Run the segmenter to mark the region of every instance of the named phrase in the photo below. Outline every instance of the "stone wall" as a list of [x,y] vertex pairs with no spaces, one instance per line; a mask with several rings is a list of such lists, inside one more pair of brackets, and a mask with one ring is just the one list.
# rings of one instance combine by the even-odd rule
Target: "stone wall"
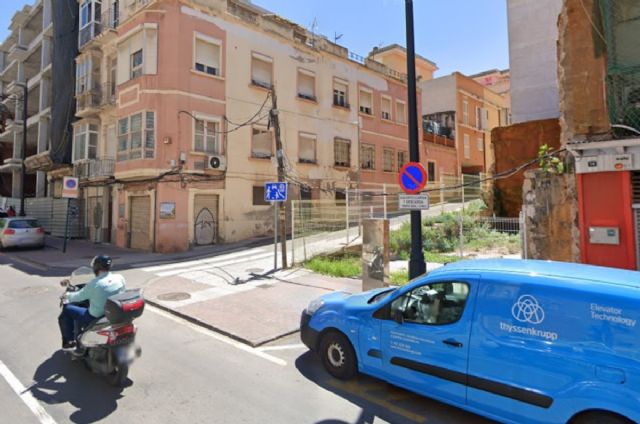
[[567,197],[575,197],[576,189],[575,178],[573,174],[567,174],[559,176],[546,174],[539,170],[530,170],[525,173],[523,192],[526,235],[526,248],[527,258],[573,262],[579,262],[579,239],[577,207],[574,201],[567,201]]
[[[495,157],[494,174],[504,172],[519,166],[537,157],[539,146],[546,144],[557,150],[560,145],[560,127],[557,119],[547,119],[549,120],[532,121],[494,129],[491,134],[491,139]],[[522,208],[523,200],[524,171],[507,178],[496,180],[494,187],[492,212],[500,216],[517,217]],[[531,167],[537,167],[536,163]]]
[[558,72],[561,112],[560,123],[562,129],[561,144],[608,133],[610,126],[605,96],[606,64],[606,46],[602,38],[603,30],[597,0],[566,0],[558,21],[559,34],[558,49]]

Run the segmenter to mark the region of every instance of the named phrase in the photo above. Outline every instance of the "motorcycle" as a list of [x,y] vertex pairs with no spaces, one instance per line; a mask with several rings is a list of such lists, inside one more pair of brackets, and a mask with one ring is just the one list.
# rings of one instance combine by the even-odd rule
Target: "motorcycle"
[[[105,376],[109,384],[119,387],[123,386],[127,379],[129,368],[135,359],[141,357],[141,348],[135,344],[135,336],[138,328],[133,324],[133,320],[141,316],[144,309],[145,304],[139,289],[128,290],[108,298],[105,307],[105,316],[94,321],[81,331],[76,327],[76,350],[69,352],[73,360],[82,360],[87,368],[98,375]],[[82,267],[75,270],[68,279],[61,282],[61,286],[66,288],[66,293],[80,290],[86,284],[73,284],[79,280],[85,282],[95,277],[93,271],[87,267]],[[66,296],[62,295],[60,299],[61,308],[67,303]],[[75,304],[85,307],[89,306],[87,301]]]

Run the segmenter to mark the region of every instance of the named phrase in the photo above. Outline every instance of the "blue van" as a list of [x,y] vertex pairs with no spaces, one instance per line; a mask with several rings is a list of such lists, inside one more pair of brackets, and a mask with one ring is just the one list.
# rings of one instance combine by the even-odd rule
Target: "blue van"
[[312,350],[318,353],[327,371],[336,378],[347,379],[359,371],[415,392],[502,422],[525,423],[615,424],[640,422],[640,272],[576,264],[525,260],[473,260],[451,264],[418,278],[401,288],[388,287],[354,295],[338,292],[328,294],[310,303],[301,317],[301,340]]

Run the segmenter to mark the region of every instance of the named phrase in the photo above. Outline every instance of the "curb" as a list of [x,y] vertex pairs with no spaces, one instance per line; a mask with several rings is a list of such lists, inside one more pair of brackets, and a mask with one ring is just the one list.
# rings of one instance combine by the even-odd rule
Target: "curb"
[[223,335],[253,348],[257,348],[266,344],[296,333],[300,331],[299,329],[294,330],[258,343],[255,343],[217,327],[193,317],[189,315],[184,314],[150,299],[145,298],[145,302],[154,307],[199,326]]

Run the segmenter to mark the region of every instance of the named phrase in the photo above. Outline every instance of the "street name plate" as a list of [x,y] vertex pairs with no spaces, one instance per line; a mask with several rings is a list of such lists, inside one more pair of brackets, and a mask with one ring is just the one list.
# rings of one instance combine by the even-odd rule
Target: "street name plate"
[[428,194],[409,194],[399,193],[399,208],[407,210],[424,210],[429,209],[429,198]]

